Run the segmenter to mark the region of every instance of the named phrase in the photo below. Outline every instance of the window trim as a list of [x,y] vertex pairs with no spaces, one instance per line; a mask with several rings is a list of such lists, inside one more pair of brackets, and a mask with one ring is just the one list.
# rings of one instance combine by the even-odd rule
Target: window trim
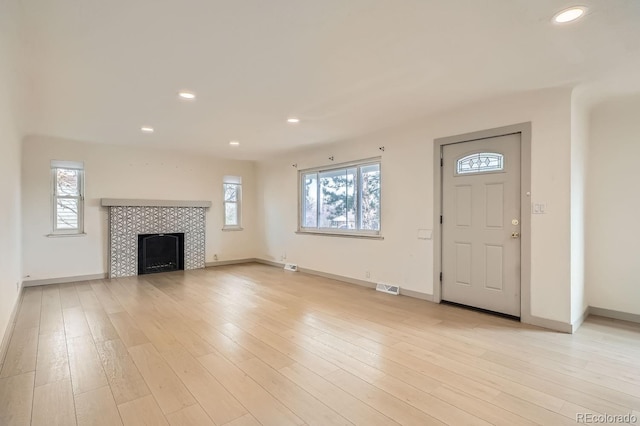
[[[85,171],[83,162],[51,160],[50,164],[51,204],[51,232],[49,236],[63,237],[66,236],[78,236],[85,235],[84,228],[84,222],[85,182]],[[57,229],[57,199],[73,199],[78,200],[78,227],[73,229]],[[57,179],[56,170],[59,169],[79,170],[78,179],[79,196],[60,196],[56,194],[57,190]]]
[[[242,223],[242,178],[238,176],[225,176],[223,180],[223,192],[222,196],[223,200],[222,204],[223,216],[223,224],[222,231],[239,231],[243,230]],[[226,212],[226,207],[227,203],[232,203],[236,204],[237,208],[237,225],[227,225],[226,222],[227,217]],[[225,198],[226,185],[235,185],[237,188],[237,201],[226,201]]]
[[[382,157],[372,157],[359,160],[304,169],[298,171],[298,220],[296,234],[307,234],[327,236],[350,237],[369,239],[383,239],[382,234],[382,200],[383,198]],[[361,206],[361,201],[360,168],[373,164],[378,164],[380,172],[380,193],[379,230],[339,230],[338,228],[302,227],[303,208],[302,195],[303,185],[302,180],[304,175],[308,173],[319,173],[356,167],[358,168],[358,191],[356,195],[358,198],[358,206]]]

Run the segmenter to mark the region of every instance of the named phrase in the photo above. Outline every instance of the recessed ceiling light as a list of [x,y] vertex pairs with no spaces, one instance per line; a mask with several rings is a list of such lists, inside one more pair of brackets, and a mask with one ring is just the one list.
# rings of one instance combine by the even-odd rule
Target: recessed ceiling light
[[287,122],[290,123],[298,123],[301,121],[297,118],[295,117],[291,117],[287,119]]
[[185,91],[180,91],[178,94],[178,95],[181,99],[188,100],[194,100],[196,96],[195,95],[193,92]]
[[152,133],[154,132],[154,128],[149,126],[142,126],[140,130],[144,133]]
[[575,6],[564,10],[556,14],[553,18],[553,22],[563,24],[561,23],[566,23],[574,21],[578,19],[584,15],[586,11],[586,7],[580,6]]
[[230,140],[229,145],[234,146],[238,146],[241,144],[237,141],[231,141]]

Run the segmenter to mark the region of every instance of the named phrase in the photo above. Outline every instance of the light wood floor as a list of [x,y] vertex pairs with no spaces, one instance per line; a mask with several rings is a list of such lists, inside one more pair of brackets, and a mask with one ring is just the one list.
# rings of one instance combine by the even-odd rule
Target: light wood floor
[[576,413],[640,414],[640,328],[635,325],[592,317],[573,336],[522,325],[510,320],[404,297],[395,297],[355,286],[256,264],[202,270],[30,288],[25,289],[12,340],[0,372],[0,425],[285,425],[289,424],[340,425],[447,424],[552,425],[575,424]]

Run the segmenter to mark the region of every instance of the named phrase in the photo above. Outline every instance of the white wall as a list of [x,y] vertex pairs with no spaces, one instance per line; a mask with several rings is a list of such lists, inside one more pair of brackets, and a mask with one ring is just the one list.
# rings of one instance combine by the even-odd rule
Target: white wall
[[20,203],[20,147],[21,133],[20,127],[21,94],[18,90],[22,87],[19,77],[21,73],[19,67],[20,47],[18,27],[20,16],[16,1],[1,1],[0,6],[0,168],[2,175],[0,182],[0,229],[0,342],[7,328],[9,318],[17,300],[16,283],[21,282]]
[[584,91],[577,89],[572,92],[571,123],[571,324],[578,324],[588,305],[585,288],[585,262],[586,258],[585,237],[585,223],[588,173],[589,113]]
[[640,182],[640,94],[608,100],[592,109],[590,121],[589,184],[587,227],[587,266],[586,287],[590,306],[639,315],[640,311],[640,198],[638,190]]
[[[88,143],[33,136],[25,139],[23,146],[23,227],[24,273],[32,280],[99,274],[108,272],[108,246],[107,209],[100,206],[100,198],[122,198],[188,200],[211,200],[213,204],[206,217],[206,262],[212,262],[216,253],[219,261],[255,257],[256,221],[254,162],[227,160],[196,154],[189,154],[173,151]],[[48,237],[51,226],[50,164],[51,159],[62,160],[83,161],[85,165],[85,237]],[[238,175],[243,177],[243,231],[223,232],[222,183],[223,175]]]
[[[263,212],[261,228],[264,242],[258,256],[265,259],[279,261],[285,252],[288,260],[302,267],[364,280],[366,270],[371,272],[371,281],[398,284],[404,288],[429,295],[433,293],[433,240],[418,240],[417,229],[434,227],[433,192],[434,181],[433,142],[436,138],[531,121],[532,125],[532,201],[547,204],[547,214],[532,216],[531,314],[535,316],[569,324],[571,320],[571,236],[570,232],[571,140],[571,90],[557,89],[535,92],[491,101],[427,118],[381,132],[327,146],[311,148],[258,163],[258,209]],[[297,227],[297,169],[291,165],[296,162],[299,169],[329,164],[328,156],[334,156],[336,163],[376,156],[382,154],[382,233],[385,240],[370,240],[294,234]],[[384,152],[379,151],[379,146],[385,146]]]

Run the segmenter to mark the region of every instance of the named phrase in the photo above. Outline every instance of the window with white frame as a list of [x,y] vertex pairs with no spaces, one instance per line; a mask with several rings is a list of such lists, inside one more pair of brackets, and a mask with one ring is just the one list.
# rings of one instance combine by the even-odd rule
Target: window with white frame
[[299,198],[300,202],[299,231],[339,234],[370,235],[380,235],[381,189],[381,168],[379,159],[351,163],[334,167],[303,170],[299,172],[300,180]]
[[52,233],[64,235],[83,234],[84,186],[84,166],[82,162],[63,161],[51,160],[52,190],[52,216],[53,226]]
[[241,230],[241,214],[242,192],[242,178],[238,176],[224,176],[223,184],[224,206],[224,225],[223,229],[232,230]]

